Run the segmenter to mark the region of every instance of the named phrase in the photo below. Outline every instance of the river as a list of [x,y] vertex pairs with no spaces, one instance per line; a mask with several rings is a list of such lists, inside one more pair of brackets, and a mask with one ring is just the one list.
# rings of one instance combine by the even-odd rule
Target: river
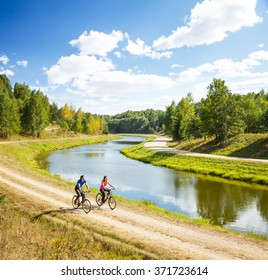
[[57,175],[65,179],[75,182],[81,175],[85,175],[86,180],[90,186],[98,189],[103,176],[107,175],[109,181],[117,188],[114,193],[132,200],[149,201],[160,207],[173,212],[177,212],[192,218],[207,218],[214,224],[240,232],[251,232],[268,236],[268,189],[251,186],[244,183],[233,182],[206,176],[201,176],[194,174],[176,171],[168,168],[158,167],[127,158],[120,153],[120,149],[142,142],[146,138],[130,136],[100,144],[92,145],[86,145],[64,150],[59,150],[51,153],[47,158],[49,172]]

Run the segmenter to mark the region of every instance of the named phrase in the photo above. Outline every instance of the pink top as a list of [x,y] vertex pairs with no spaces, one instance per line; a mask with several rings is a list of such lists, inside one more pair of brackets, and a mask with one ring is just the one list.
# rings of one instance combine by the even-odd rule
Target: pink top
[[102,182],[100,188],[100,190],[106,189],[104,188],[107,186],[108,182]]

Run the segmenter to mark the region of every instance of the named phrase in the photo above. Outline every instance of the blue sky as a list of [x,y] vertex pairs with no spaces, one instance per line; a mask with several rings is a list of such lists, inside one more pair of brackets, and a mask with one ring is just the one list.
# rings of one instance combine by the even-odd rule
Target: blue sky
[[8,76],[12,83],[18,82],[27,84],[33,89],[39,89],[60,106],[67,103],[88,112],[111,115],[129,110],[140,110],[150,108],[164,110],[173,100],[177,102],[191,91],[196,102],[207,95],[207,87],[214,78],[222,78],[233,93],[245,94],[252,91],[259,92],[262,88],[268,92],[268,0],[262,0],[134,0],[0,0],[0,28],[1,32],[0,51],[0,73]]

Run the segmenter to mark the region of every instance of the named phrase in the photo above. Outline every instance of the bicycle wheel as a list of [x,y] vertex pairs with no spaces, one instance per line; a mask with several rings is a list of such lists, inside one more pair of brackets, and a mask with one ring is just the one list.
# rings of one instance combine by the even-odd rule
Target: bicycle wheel
[[78,199],[77,195],[74,195],[72,199],[72,205],[76,210],[79,206],[78,201]]
[[114,197],[112,196],[111,195],[108,199],[108,204],[112,211],[113,210],[116,208],[116,201]]
[[96,196],[96,202],[98,206],[101,206],[102,204],[102,194],[100,193],[99,192]]
[[83,209],[85,212],[85,213],[89,213],[91,210],[91,204],[89,200],[87,199],[85,199],[82,205]]

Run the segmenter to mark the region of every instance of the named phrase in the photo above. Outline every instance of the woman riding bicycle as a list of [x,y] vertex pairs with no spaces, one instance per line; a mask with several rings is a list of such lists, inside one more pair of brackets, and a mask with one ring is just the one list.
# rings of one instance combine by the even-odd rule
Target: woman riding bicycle
[[105,191],[109,193],[108,194],[110,193],[110,188],[109,190],[106,186],[108,185],[112,187],[114,189],[113,185],[112,184],[108,182],[107,176],[104,176],[104,177],[101,182],[100,189],[100,191],[102,195],[102,204],[101,204],[102,206],[105,202]]

